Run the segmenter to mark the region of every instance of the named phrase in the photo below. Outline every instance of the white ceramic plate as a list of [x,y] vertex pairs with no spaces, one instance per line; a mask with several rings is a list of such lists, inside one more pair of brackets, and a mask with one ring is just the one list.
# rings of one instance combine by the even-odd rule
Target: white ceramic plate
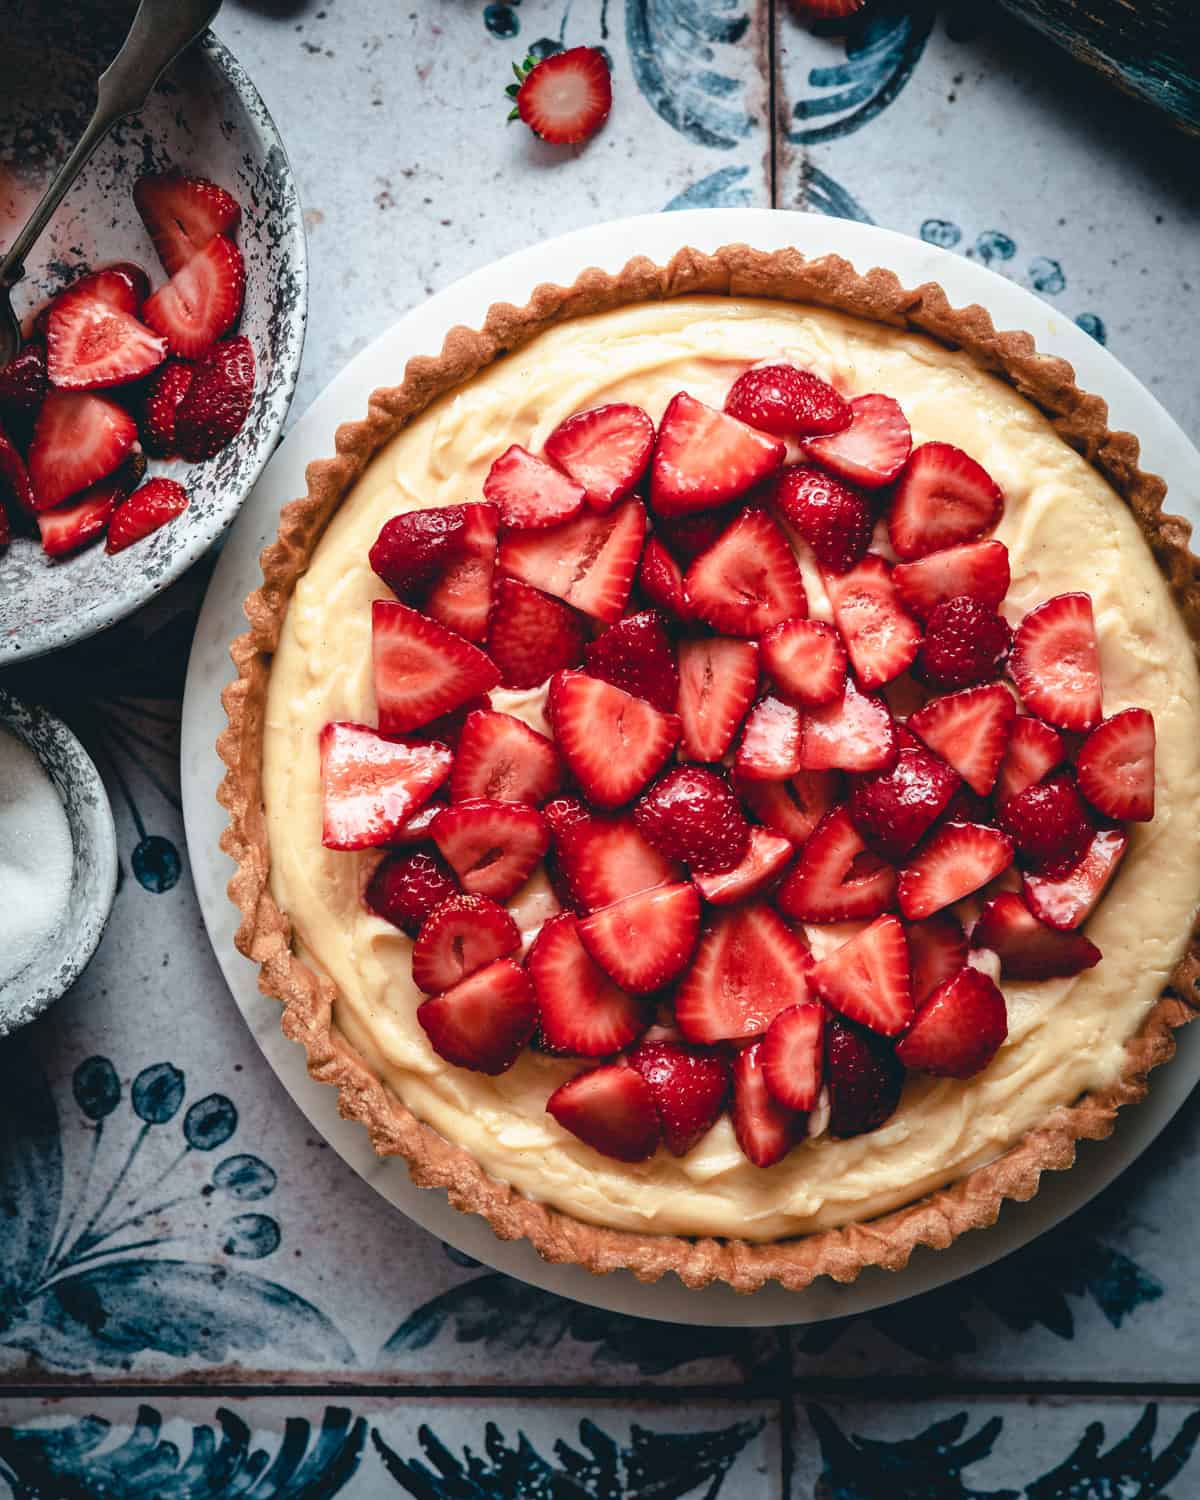
[[1042,349],[1071,359],[1083,387],[1108,399],[1113,425],[1142,435],[1144,463],[1168,479],[1171,509],[1200,518],[1200,455],[1158,403],[1109,353],[1035,296],[972,262],[896,233],[837,219],[767,210],[723,208],[630,218],[575,232],[512,255],[465,278],[410,312],[352,361],[297,423],[272,459],[240,516],[210,586],[193,645],[183,714],[182,757],[184,816],[197,892],[218,960],[259,1047],[308,1118],[355,1171],[411,1218],[458,1249],[534,1285],[607,1310],[679,1322],[747,1326],[806,1323],[857,1314],[934,1289],[989,1264],[1032,1240],[1087,1202],[1146,1148],[1189,1094],[1200,1069],[1200,1026],[1181,1033],[1178,1060],[1155,1076],[1148,1101],[1122,1113],[1115,1137],[1098,1145],[1084,1144],[1074,1170],[1045,1176],[1040,1193],[1028,1204],[1007,1203],[995,1228],[966,1235],[944,1252],[919,1249],[903,1272],[866,1271],[851,1287],[822,1281],[798,1295],[773,1286],[745,1298],[720,1285],[694,1293],[672,1278],[646,1286],[624,1272],[597,1278],[576,1267],[547,1266],[526,1243],[501,1243],[480,1218],[453,1210],[442,1192],[414,1188],[403,1161],[377,1159],[362,1128],[338,1117],[335,1091],[308,1078],[301,1049],[282,1037],[277,1004],[258,993],[257,970],[234,950],[235,912],[224,891],[233,867],[217,846],[226,818],[214,799],[222,771],[213,745],[225,721],[218,694],[231,675],[227,645],[244,628],[241,601],[259,583],[258,553],[275,534],[280,506],[305,492],[306,462],[332,453],[335,427],[363,415],[372,389],[397,382],[410,355],[436,352],[452,324],[479,325],[494,300],[522,303],[545,280],[568,284],[588,265],[616,271],[635,250],[663,262],[685,244],[707,250],[739,240],[767,250],[792,244],[811,256],[835,250],[863,271],[877,264],[893,268],[907,284],[939,280],[955,304],[978,302],[989,308],[999,328],[1026,328]]

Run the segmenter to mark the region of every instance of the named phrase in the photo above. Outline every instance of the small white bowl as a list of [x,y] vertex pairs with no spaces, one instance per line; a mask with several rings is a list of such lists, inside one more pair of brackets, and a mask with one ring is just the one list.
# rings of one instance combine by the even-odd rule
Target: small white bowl
[[94,762],[71,730],[62,721],[41,707],[26,705],[0,688],[0,723],[36,755],[63,802],[71,835],[73,855],[70,890],[66,909],[55,931],[29,963],[0,986],[0,1038],[31,1021],[59,998],[78,978],[96,950],[109,916],[116,891],[118,862],[113,816],[103,784]]

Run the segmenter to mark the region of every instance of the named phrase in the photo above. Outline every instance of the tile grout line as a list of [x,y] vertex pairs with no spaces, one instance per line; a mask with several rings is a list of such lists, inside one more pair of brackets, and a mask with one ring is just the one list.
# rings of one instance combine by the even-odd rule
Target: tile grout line
[[767,52],[768,86],[769,150],[769,200],[771,209],[778,208],[777,110],[778,101],[777,80],[776,19],[777,0],[767,0]]

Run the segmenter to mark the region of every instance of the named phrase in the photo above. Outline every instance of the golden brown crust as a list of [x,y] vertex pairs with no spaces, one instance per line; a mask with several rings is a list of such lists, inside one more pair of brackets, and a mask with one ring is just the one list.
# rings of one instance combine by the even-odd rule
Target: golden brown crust
[[664,267],[636,257],[615,275],[588,269],[571,287],[539,286],[525,308],[494,304],[480,330],[453,328],[438,356],[411,359],[401,385],[372,394],[366,419],[338,428],[335,457],[308,465],[306,495],[283,510],[277,539],[262,554],[263,585],[245,602],[249,628],[230,648],[238,676],[222,695],[229,722],[217,745],[227,772],[218,797],[231,819],[220,844],[239,866],[228,891],[243,916],[236,940],[240,951],[261,965],[260,989],[284,1003],[283,1030],[306,1049],[310,1075],[338,1088],[340,1114],[365,1125],[379,1154],[404,1156],[417,1185],[445,1190],[454,1207],[483,1215],[501,1240],[527,1238],[547,1261],[577,1263],[598,1274],[622,1268],[649,1282],[673,1270],[689,1288],[720,1281],[747,1293],[772,1280],[797,1290],[823,1275],[849,1283],[868,1265],[900,1270],[919,1244],[944,1249],[961,1233],[993,1224],[1005,1199],[1027,1200],[1036,1193],[1042,1172],[1071,1167],[1079,1140],[1109,1136],[1119,1107],[1146,1094],[1148,1071],[1174,1055],[1173,1029],[1196,1016],[1200,942],[1195,932],[1172,981],[1127,1046],[1123,1073],[1113,1086],[1058,1109],[1001,1157],[907,1207],[872,1221],[771,1243],[655,1236],[589,1226],[491,1179],[470,1155],[419,1121],[381,1081],[332,1025],[333,987],[292,953],[290,921],[270,895],[270,860],[261,793],[262,729],[270,664],[294,585],[334,511],[376,451],[433,400],[556,322],[638,301],[701,293],[771,297],[821,305],[932,336],[1009,381],[1048,415],[1061,436],[1098,468],[1131,508],[1172,591],[1194,641],[1200,637],[1200,561],[1189,551],[1190,525],[1161,510],[1167,486],[1139,469],[1137,438],[1109,430],[1104,400],[1079,390],[1068,362],[1039,353],[1027,332],[997,332],[983,307],[953,308],[937,283],[906,290],[892,272],[876,268],[862,275],[836,255],[808,261],[796,250],[764,252],[735,244],[708,254],[685,248]]

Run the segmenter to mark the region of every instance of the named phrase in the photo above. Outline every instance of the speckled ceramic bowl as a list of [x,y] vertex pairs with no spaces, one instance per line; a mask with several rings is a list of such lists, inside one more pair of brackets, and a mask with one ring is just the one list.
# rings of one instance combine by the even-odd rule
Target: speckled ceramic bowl
[[[253,346],[258,373],[254,405],[240,434],[218,456],[204,464],[151,463],[151,472],[167,473],[185,485],[192,501],[186,515],[112,558],[98,544],[60,562],[47,559],[34,539],[19,536],[0,557],[0,665],[48,652],[96,633],[126,616],[182,573],[230,524],[276,443],[289,406],[301,360],[307,301],[306,250],[301,208],[284,148],[262,100],[234,57],[209,33],[165,76],[142,113],[118,125],[100,147],[39,243],[13,301],[24,318],[85,267],[127,258],[145,267],[155,287],[166,279],[132,202],[131,187],[140,173],[173,167],[214,179],[234,193],[244,210],[238,240],[247,264],[247,288],[241,327]],[[30,4],[17,0],[0,2],[0,244],[25,217],[90,114],[95,79],[120,44],[134,7],[129,2]]]
[[63,802],[71,834],[73,857],[70,893],[63,920],[32,961],[6,982],[0,982],[0,1038],[32,1020],[70,988],[86,966],[102,937],[116,892],[118,861],[113,817],[104,787],[95,765],[72,731],[60,720],[42,708],[25,705],[0,688],[0,732],[9,731],[36,753]]

